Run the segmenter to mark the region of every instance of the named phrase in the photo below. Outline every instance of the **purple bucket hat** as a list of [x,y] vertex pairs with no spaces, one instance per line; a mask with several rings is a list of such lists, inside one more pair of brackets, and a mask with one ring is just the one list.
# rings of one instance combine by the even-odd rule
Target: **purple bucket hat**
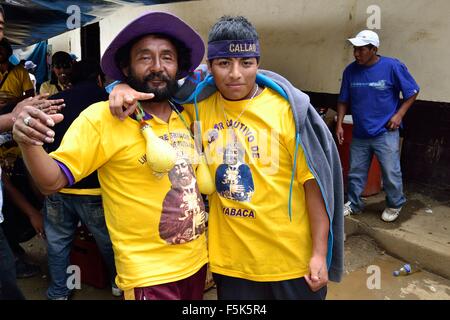
[[205,51],[205,46],[199,34],[183,21],[177,17],[171,14],[163,12],[148,12],[130,23],[115,37],[104,53],[101,60],[101,66],[104,73],[113,79],[124,81],[125,77],[122,71],[116,63],[115,57],[118,50],[132,40],[144,35],[153,33],[164,34],[174,38],[182,42],[191,52],[191,56],[189,70],[180,70],[178,78],[182,78],[186,76],[200,64],[203,58]]

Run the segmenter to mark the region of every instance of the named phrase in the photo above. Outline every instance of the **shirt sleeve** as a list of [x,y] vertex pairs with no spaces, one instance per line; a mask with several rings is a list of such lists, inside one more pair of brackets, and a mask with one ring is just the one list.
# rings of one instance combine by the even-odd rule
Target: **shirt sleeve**
[[50,93],[49,88],[49,83],[48,81],[43,83],[42,83],[40,87],[39,94],[41,94]]
[[394,67],[394,76],[395,84],[402,93],[403,98],[406,100],[419,92],[420,88],[412,76],[409,72],[405,64],[404,64],[399,61]]
[[81,114],[72,124],[66,132],[58,149],[51,153],[50,156],[57,161],[59,166],[62,167],[64,172],[68,177],[71,184],[79,181],[86,177],[103,165],[107,161],[101,141],[101,135],[98,126],[94,126],[85,115]]
[[348,69],[346,69],[343,73],[343,75],[341,85],[340,94],[338,100],[340,102],[348,104],[350,103],[350,82],[348,73]]

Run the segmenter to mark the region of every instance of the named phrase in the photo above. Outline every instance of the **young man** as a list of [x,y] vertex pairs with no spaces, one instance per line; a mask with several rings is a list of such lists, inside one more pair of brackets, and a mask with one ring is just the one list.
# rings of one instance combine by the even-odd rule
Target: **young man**
[[[260,54],[257,31],[244,17],[222,17],[210,30],[208,42],[208,64],[212,77],[206,80],[204,84],[211,80],[213,94],[196,105],[185,105],[191,114],[197,114],[203,131],[205,152],[209,157],[209,168],[212,175],[216,177],[216,192],[210,197],[209,242],[210,267],[217,285],[219,299],[325,299],[329,274],[332,280],[339,281],[343,270],[343,199],[341,170],[337,150],[332,137],[326,126],[309,103],[309,98],[278,75],[268,72],[258,72]],[[144,100],[146,95],[127,90],[122,85],[109,98],[121,103],[112,112],[121,117],[123,100],[128,107],[133,105],[133,97]],[[200,96],[198,88],[194,94]]]
[[[97,170],[101,188],[106,221],[113,245],[117,271],[116,283],[124,292],[126,299],[202,299],[205,282],[207,255],[205,231],[197,224],[179,224],[176,233],[185,235],[182,241],[169,241],[160,234],[161,219],[169,214],[199,222],[194,216],[196,212],[180,205],[178,200],[171,204],[164,200],[174,191],[183,196],[182,188],[173,188],[167,173],[154,172],[148,164],[148,158],[153,155],[146,155],[146,141],[140,129],[142,123],[150,125],[157,136],[170,142],[171,147],[175,149],[178,159],[189,159],[191,167],[195,151],[192,138],[189,131],[190,119],[182,107],[169,101],[173,93],[177,80],[185,76],[200,63],[204,53],[204,45],[199,35],[180,19],[167,13],[150,12],[133,21],[120,32],[107,49],[102,59],[103,70],[108,76],[125,81],[134,88],[155,95],[152,100],[142,102],[140,113],[121,122],[110,114],[108,101],[95,104],[83,111],[66,133],[60,147],[49,156],[42,148],[38,140],[51,142],[53,134],[48,127],[61,120],[61,115],[48,116],[32,107],[25,107],[14,126],[14,137],[21,147],[28,169],[42,191],[48,195],[78,181]],[[195,180],[193,168],[182,173]],[[194,193],[200,195],[196,183]],[[198,204],[198,196],[194,200]]]
[[49,94],[50,96],[62,91],[70,88],[72,84],[71,81],[71,77],[73,62],[73,60],[69,53],[62,51],[58,51],[52,55],[51,75],[51,79],[43,83],[40,88],[40,94]]
[[[356,214],[361,212],[365,206],[360,196],[365,186],[370,165],[374,153],[380,162],[387,205],[381,217],[384,222],[391,222],[397,219],[402,207],[406,201],[403,191],[402,176],[400,164],[399,139],[399,130],[404,116],[418,96],[419,87],[404,64],[397,59],[381,56],[377,54],[380,42],[377,34],[369,30],[363,30],[356,37],[348,40],[353,44],[355,61],[344,70],[338,105],[338,116],[336,128],[336,134],[340,145],[344,140],[344,134],[342,122],[349,106],[353,117],[353,133],[350,151],[350,168],[348,178],[348,201],[345,205],[344,215]],[[400,104],[400,91],[404,100]]]

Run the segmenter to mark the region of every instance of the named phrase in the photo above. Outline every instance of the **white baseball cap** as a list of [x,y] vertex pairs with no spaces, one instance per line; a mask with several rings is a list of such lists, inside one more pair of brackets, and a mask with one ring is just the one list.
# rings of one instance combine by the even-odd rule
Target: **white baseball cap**
[[355,38],[348,39],[354,46],[358,47],[365,46],[371,44],[375,46],[375,47],[379,47],[380,43],[378,34],[373,31],[369,30],[364,30],[357,34]]

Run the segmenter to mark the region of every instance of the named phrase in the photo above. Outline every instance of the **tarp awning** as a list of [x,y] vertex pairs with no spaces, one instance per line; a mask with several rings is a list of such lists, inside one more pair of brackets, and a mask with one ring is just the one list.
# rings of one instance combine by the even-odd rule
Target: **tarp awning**
[[117,10],[125,6],[134,6],[158,4],[186,1],[187,0],[140,0],[136,1],[122,0],[84,0],[78,1],[56,0],[52,1],[36,0],[9,0],[5,1],[0,1],[4,8],[6,17],[6,22],[5,35],[15,47],[22,47],[34,44],[40,41],[45,40],[73,29],[75,25],[83,26],[96,22],[112,14]]

